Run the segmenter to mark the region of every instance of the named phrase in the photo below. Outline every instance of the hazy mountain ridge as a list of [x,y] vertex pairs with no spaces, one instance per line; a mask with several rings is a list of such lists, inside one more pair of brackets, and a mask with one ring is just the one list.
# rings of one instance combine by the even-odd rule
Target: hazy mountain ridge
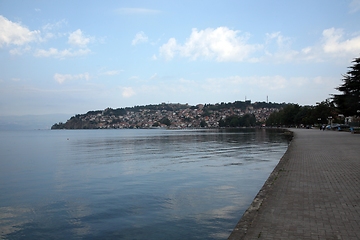
[[13,116],[0,116],[0,130],[27,130],[42,129],[40,130],[46,129],[50,129],[54,122],[57,122],[62,120],[65,121],[72,115],[70,114],[46,114],[42,115],[35,115]]

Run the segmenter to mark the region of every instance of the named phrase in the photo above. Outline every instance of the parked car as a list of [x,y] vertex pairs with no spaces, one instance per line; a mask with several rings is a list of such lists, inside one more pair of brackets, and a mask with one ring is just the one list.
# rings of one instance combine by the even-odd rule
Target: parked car
[[346,129],[349,129],[350,127],[349,125],[343,124],[335,124],[331,125],[328,125],[327,124],[326,129],[331,130],[335,130],[342,131]]
[[351,127],[349,125],[345,124],[340,124],[337,128],[337,130],[342,131],[346,129],[349,129]]

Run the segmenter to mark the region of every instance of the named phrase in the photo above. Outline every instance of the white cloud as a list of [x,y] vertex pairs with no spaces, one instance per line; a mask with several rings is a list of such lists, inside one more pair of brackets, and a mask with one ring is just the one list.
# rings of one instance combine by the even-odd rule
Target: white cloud
[[103,67],[98,70],[98,74],[96,75],[100,76],[104,76],[104,75],[108,76],[112,76],[119,75],[120,73],[124,71],[125,70],[109,70],[105,67]]
[[4,45],[16,45],[20,46],[31,42],[38,41],[40,38],[40,32],[39,30],[31,31],[27,28],[18,23],[15,23],[0,15],[0,48]]
[[275,63],[284,63],[293,61],[297,60],[301,60],[301,58],[298,51],[290,49],[286,49],[288,50],[282,50],[274,51],[276,52],[269,54],[271,53],[267,52],[267,56],[261,60],[265,60]]
[[347,39],[343,39],[344,34],[342,29],[328,28],[330,29],[325,29],[323,32],[323,42],[324,40],[323,48],[323,52],[338,55],[354,54],[360,51],[360,36],[356,36],[352,38]]
[[325,61],[333,57],[353,57],[353,53],[360,52],[360,34],[354,34],[347,38],[342,29],[329,28],[324,30],[322,36],[322,40],[311,46],[305,46],[300,49],[294,49],[292,46],[294,39],[283,35],[279,32],[267,33],[265,36],[265,41],[261,44],[254,44],[248,43],[249,34],[240,34],[240,31],[231,30],[226,27],[220,27],[215,29],[209,28],[202,30],[193,29],[191,34],[182,45],[175,38],[171,38],[159,48],[159,54],[151,58],[156,61],[158,56],[166,60],[171,60],[177,56],[184,57],[194,60],[201,58],[215,60],[219,62],[231,61],[236,62],[240,61],[257,62],[287,63],[291,62],[314,61],[316,62]]
[[300,51],[304,54],[309,54],[312,50],[312,48],[310,47],[306,47],[304,48]]
[[266,43],[268,43],[273,39],[279,38],[278,37],[282,34],[279,32],[274,32],[272,33],[266,33]]
[[90,38],[84,36],[81,30],[79,29],[77,29],[77,30],[73,32],[69,35],[68,42],[71,45],[82,48],[86,48],[88,43],[90,42]]
[[140,31],[142,32],[139,32],[137,33],[132,41],[132,45],[136,45],[140,43],[144,43],[148,41],[148,37],[143,33],[145,32]]
[[139,80],[139,76],[132,76],[128,79],[132,81],[133,80]]
[[85,73],[75,75],[67,74],[62,74],[56,73],[54,76],[54,80],[58,82],[60,84],[64,83],[65,81],[74,80],[80,80],[82,79],[89,80],[90,78],[89,72],[88,74],[87,72]]
[[350,10],[350,13],[354,13],[360,10],[360,0],[352,0],[352,1],[349,6]]
[[44,33],[44,35],[42,40],[44,41],[47,41],[48,40],[56,37],[57,36],[53,33],[48,32]]
[[104,72],[101,74],[104,75],[112,76],[120,74],[121,71],[117,70],[112,70]]
[[55,23],[48,23],[46,24],[42,27],[43,31],[50,31],[61,28],[63,25],[67,25],[69,23],[64,19],[61,20]]
[[24,47],[19,47],[12,49],[9,51],[11,55],[21,55],[25,53],[30,51],[31,49],[31,47],[30,46],[26,46]]
[[60,59],[65,59],[63,58],[70,57],[83,56],[88,54],[92,51],[91,50],[87,48],[85,49],[80,49],[76,50],[70,49],[61,50],[61,51],[55,48],[51,48],[47,50],[41,49],[37,49],[35,53],[33,54],[37,57],[52,57]]
[[168,42],[160,47],[160,56],[161,56],[167,60],[171,60],[175,55],[176,54],[177,54],[179,48],[181,48],[177,45],[176,40],[175,38],[170,38]]
[[275,76],[270,76],[256,77],[252,77],[250,81],[253,86],[254,84],[262,88],[266,88],[272,90],[281,89],[285,88],[287,84],[287,80],[286,78],[282,76],[277,75]]
[[[34,52],[34,56],[39,57],[52,57],[60,59],[63,59],[69,57],[74,57],[83,56],[88,54],[92,51],[86,46],[90,43],[91,39],[90,37],[85,37],[80,29],[77,29],[77,30],[71,33],[70,34],[68,38],[68,44],[73,45],[71,46],[75,48],[70,48],[62,50],[60,50],[56,48],[49,48],[48,50],[42,49],[38,49]],[[64,21],[60,21],[54,25],[46,25],[45,24],[44,29],[50,30],[55,27],[57,27],[64,23]],[[51,35],[50,36],[46,38],[51,38],[52,34],[50,33],[46,33]]]
[[136,94],[132,87],[121,87],[122,92],[122,96],[125,98],[127,98],[131,97]]
[[239,31],[235,31],[225,27],[219,27],[215,29],[211,28],[199,31],[194,27],[190,36],[183,45],[177,43],[176,38],[170,38],[167,43],[160,47],[160,55],[168,60],[172,59],[175,55],[179,55],[185,57],[195,60],[202,57],[206,59],[214,59],[219,62],[234,61],[243,61],[247,59],[251,53],[261,49],[263,46],[256,44],[248,44],[247,41],[251,35],[245,33],[240,36]]
[[156,79],[158,75],[157,74],[156,72],[155,74],[153,74],[150,78],[150,80],[152,80]]
[[317,43],[311,46],[306,46],[298,50],[292,49],[292,39],[288,37],[284,37],[280,32],[266,34],[266,40],[264,45],[265,55],[256,59],[259,61],[266,61],[274,63],[282,63],[308,61],[316,62],[327,61],[331,58],[346,57],[353,57],[354,52],[360,52],[360,38],[359,34],[353,34],[351,38],[347,38],[342,29],[329,28],[324,30],[322,33],[322,39]]
[[[281,32],[275,32],[271,33],[266,33],[265,43],[264,45],[265,55],[255,60],[260,61],[268,61],[280,63],[292,61],[298,58],[299,56],[299,51],[293,50],[292,47],[292,40],[290,37],[286,37],[281,34]],[[304,50],[304,52],[308,51],[309,50]]]
[[319,76],[317,78],[316,76],[313,80],[314,83],[317,84],[325,84],[326,83],[326,79],[322,78],[324,77]]
[[[56,36],[55,35],[56,34],[50,32],[52,29],[61,27],[63,24],[67,24],[65,20],[62,20],[54,24],[47,24],[43,26],[43,34],[41,34],[40,30],[31,31],[27,28],[18,23],[13,22],[0,15],[0,47],[5,46],[3,45],[9,46],[13,45],[18,46],[10,50],[10,55],[21,55],[32,50],[32,48],[27,44],[34,42],[43,42]],[[88,54],[92,51],[86,47],[90,42],[92,38],[84,36],[80,28],[70,34],[68,38],[68,43],[72,45],[75,49],[70,48],[62,50],[58,50],[57,48],[49,48],[48,50],[42,49],[37,49],[33,51],[34,56],[39,57],[52,57],[62,59],[68,57],[83,56]],[[57,36],[64,36],[60,34],[57,34]]]
[[291,38],[283,36],[281,33],[282,32],[276,32],[272,33],[266,33],[266,44],[269,45],[270,45],[273,40],[276,40],[276,44],[278,49],[287,49],[291,47],[292,42]]
[[290,85],[299,87],[306,86],[309,82],[309,78],[303,77],[293,77],[289,79]]
[[140,8],[120,8],[115,10],[117,11],[115,12],[122,14],[157,14],[161,12],[162,11],[152,9]]

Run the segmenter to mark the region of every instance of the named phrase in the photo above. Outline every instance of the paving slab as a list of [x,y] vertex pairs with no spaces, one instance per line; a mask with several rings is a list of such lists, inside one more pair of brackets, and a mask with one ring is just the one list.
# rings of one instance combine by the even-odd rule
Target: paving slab
[[294,137],[286,152],[258,194],[249,208],[244,214],[228,239],[337,239],[360,239],[360,134],[352,134],[348,132],[328,131],[323,131],[312,129],[288,129],[294,133]]

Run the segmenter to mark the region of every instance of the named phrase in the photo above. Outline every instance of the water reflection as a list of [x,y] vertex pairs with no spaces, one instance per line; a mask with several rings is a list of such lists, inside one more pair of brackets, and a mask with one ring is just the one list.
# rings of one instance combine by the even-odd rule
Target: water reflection
[[[260,130],[214,130],[210,131],[114,130],[112,131],[60,131],[34,132],[18,135],[11,135],[0,139],[2,144],[1,150],[0,177],[2,184],[0,188],[0,224],[1,238],[10,239],[30,238],[35,239],[102,238],[143,239],[225,239],[237,222],[285,151],[287,144],[283,136],[277,133]],[[17,146],[28,145],[25,152],[17,152],[9,142]]]

